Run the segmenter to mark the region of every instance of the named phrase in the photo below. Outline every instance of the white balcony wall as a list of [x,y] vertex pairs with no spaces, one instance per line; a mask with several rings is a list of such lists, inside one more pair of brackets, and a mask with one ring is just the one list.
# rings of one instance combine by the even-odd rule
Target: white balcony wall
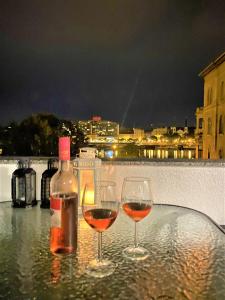
[[141,176],[150,177],[152,184],[152,192],[155,203],[162,203],[183,206],[198,210],[206,214],[219,224],[225,224],[225,162],[206,162],[194,161],[184,162],[168,161],[150,162],[114,162],[110,163],[106,162],[103,165],[102,178],[113,180],[117,183],[117,197],[119,197],[121,193],[123,178],[129,176]]
[[[120,161],[102,162],[101,178],[105,180],[114,180],[117,184],[117,197],[120,198],[123,178],[129,176],[141,176],[150,177],[152,182],[152,192],[155,203],[163,203],[184,206],[198,210],[206,214],[219,224],[225,224],[225,162],[201,161],[174,161],[132,161],[126,162]],[[17,167],[16,160],[6,160],[4,159],[0,161],[0,202],[7,201],[11,201],[11,177],[12,173]],[[37,174],[37,199],[40,200],[41,180],[41,174],[47,167],[47,160],[33,160],[31,165]]]

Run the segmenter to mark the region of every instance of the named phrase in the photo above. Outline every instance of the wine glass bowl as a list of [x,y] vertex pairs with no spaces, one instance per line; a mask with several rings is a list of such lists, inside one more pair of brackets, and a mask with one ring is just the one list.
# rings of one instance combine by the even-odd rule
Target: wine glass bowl
[[150,179],[143,177],[126,177],[124,180],[122,190],[122,195],[121,199],[122,205],[123,210],[127,216],[131,218],[134,221],[135,227],[134,246],[127,248],[123,250],[123,255],[127,258],[134,260],[142,260],[146,259],[149,255],[148,250],[142,247],[138,246],[137,237],[137,223],[143,219],[148,216],[152,209],[153,203],[151,190],[150,183]]
[[87,267],[86,271],[89,275],[100,278],[112,274],[115,269],[116,265],[109,260],[102,258],[102,233],[106,230],[113,224],[116,219],[118,212],[119,207],[119,203],[116,199],[115,194],[115,183],[110,181],[98,181],[95,185],[95,190],[93,193],[93,185],[86,184],[84,190],[82,201],[82,210],[83,216],[85,220],[89,225],[92,228],[98,233],[98,258],[91,261]]

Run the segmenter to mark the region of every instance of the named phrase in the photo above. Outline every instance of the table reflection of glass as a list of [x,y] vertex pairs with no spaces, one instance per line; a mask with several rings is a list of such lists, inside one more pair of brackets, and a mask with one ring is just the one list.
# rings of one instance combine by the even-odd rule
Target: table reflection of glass
[[91,228],[87,227],[81,216],[79,227],[79,248],[77,254],[63,257],[52,256],[49,250],[49,211],[36,207],[29,209],[12,209],[10,203],[1,203],[0,208],[0,295],[2,299],[158,299],[224,299],[225,291],[225,236],[223,231],[204,215],[192,210],[175,206],[161,205],[155,205],[151,213],[151,218],[146,218],[140,225],[140,234],[139,238],[142,244],[151,253],[145,261],[134,262],[124,259],[122,251],[132,240],[133,227],[122,211],[112,227],[105,233],[104,242],[104,255],[117,263],[118,267],[112,275],[102,279],[98,279],[87,276],[84,271],[89,261],[94,258],[97,248],[97,235]]

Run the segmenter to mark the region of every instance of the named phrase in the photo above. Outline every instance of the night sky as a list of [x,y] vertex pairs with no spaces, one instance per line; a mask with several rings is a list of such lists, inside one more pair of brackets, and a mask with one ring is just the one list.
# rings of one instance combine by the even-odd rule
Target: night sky
[[119,122],[126,126],[138,126],[183,125],[186,118],[189,125],[195,125],[195,107],[203,105],[203,80],[198,77],[199,72],[225,50],[225,0],[208,1],[192,0],[76,0],[65,1],[32,0],[0,0],[0,124],[6,124],[12,120],[19,121],[33,113],[42,112],[55,113],[58,117],[75,120],[88,119],[94,114],[101,115],[103,118]]

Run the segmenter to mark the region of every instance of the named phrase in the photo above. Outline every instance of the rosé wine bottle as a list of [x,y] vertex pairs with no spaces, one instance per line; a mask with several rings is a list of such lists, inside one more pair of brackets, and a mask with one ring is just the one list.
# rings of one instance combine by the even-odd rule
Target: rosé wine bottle
[[51,218],[50,241],[50,251],[54,254],[67,253],[71,253],[76,251],[77,247],[77,230],[78,208],[78,200],[77,189],[78,191],[77,177],[74,175],[72,166],[70,162],[70,137],[59,137],[59,166],[58,170],[54,175],[51,180],[50,185],[50,210]]

